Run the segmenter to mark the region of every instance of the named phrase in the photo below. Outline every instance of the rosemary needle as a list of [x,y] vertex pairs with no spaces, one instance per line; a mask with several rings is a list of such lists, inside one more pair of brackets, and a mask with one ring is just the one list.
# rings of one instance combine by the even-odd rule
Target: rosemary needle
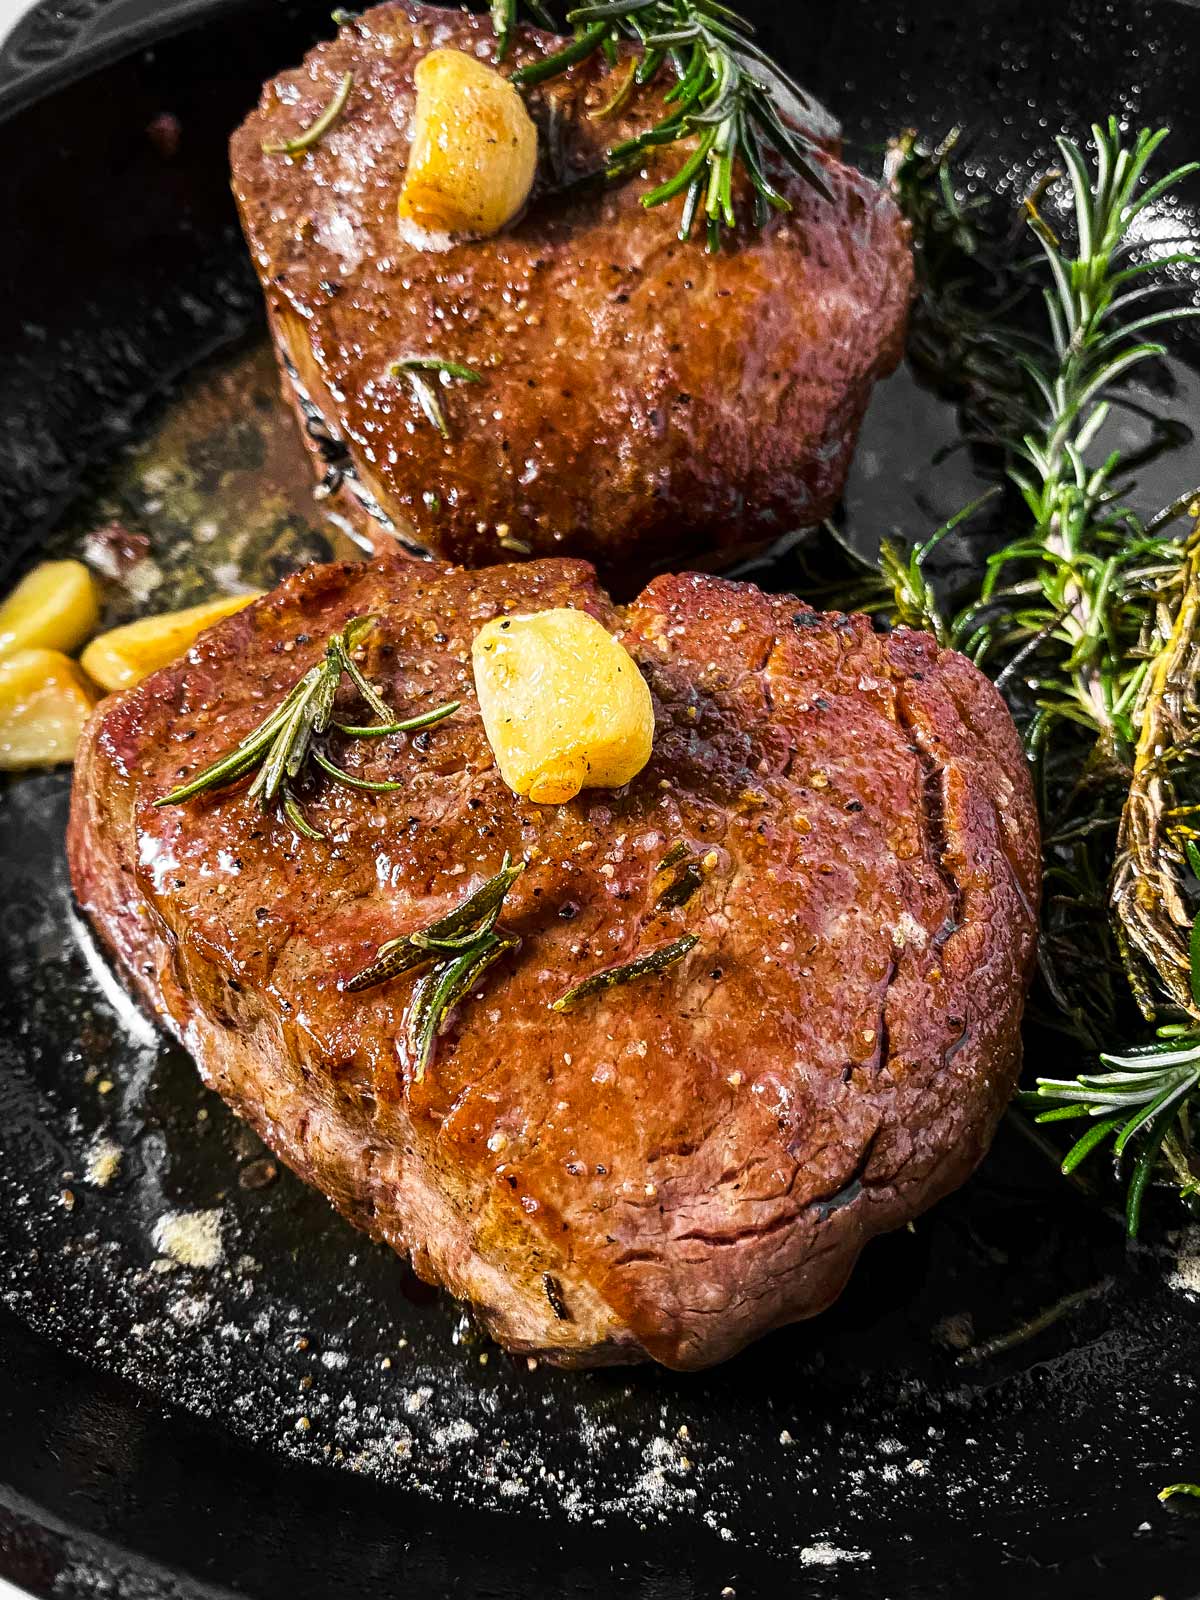
[[372,738],[388,736],[398,733],[423,730],[443,720],[461,708],[461,702],[452,701],[410,718],[372,725],[353,725],[334,721],[332,726],[342,733],[357,738]]
[[263,154],[294,156],[317,144],[341,116],[348,102],[354,83],[354,72],[347,71],[343,76],[331,100],[310,125],[291,139],[262,143]]
[[414,1067],[414,1082],[422,1080],[438,1035],[450,1014],[494,963],[521,945],[519,938],[488,933],[452,958],[438,963],[420,981],[414,994],[406,1039]]
[[491,934],[509,891],[526,866],[523,861],[513,863],[506,852],[500,871],[460,905],[425,928],[389,941],[380,946],[373,961],[344,984],[345,993],[355,993],[377,986],[413,968],[461,950]]
[[428,420],[445,439],[450,437],[449,428],[434,385],[425,374],[432,373],[438,376],[444,385],[451,379],[471,384],[477,384],[483,381],[480,373],[465,365],[435,357],[407,356],[394,363],[390,370],[393,376],[405,376],[415,399]]
[[425,928],[381,945],[372,964],[343,984],[345,993],[357,993],[421,966],[430,967],[414,988],[406,1026],[406,1040],[416,1083],[423,1079],[437,1036],[451,1013],[495,962],[520,947],[521,939],[494,931],[507,894],[525,868],[524,860],[514,864],[506,851],[500,871],[453,910]]
[[567,1011],[584,1000],[611,989],[650,976],[661,974],[681,961],[695,948],[699,941],[695,935],[684,935],[675,941],[622,965],[609,968],[591,975],[562,995],[550,1005],[550,1009],[559,1012]]

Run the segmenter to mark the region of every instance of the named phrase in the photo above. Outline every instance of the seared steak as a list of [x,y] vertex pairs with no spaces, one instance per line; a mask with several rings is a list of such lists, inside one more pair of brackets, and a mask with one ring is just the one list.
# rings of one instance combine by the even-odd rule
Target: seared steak
[[[76,767],[69,850],[76,893],[144,997],[193,1052],[205,1079],[352,1222],[411,1256],[420,1275],[470,1301],[503,1344],[572,1364],[651,1358],[680,1369],[717,1362],[767,1330],[820,1311],[839,1293],[865,1240],[907,1221],[964,1180],[983,1154],[1018,1072],[1021,1006],[1034,948],[1039,857],[1036,817],[1021,747],[1001,698],[971,663],[915,632],[876,635],[863,617],[817,614],[794,599],[699,575],[657,578],[627,610],[614,609],[585,563],[546,561],[474,572],[392,558],[309,569],[203,636],[184,659],[97,709]],[[482,727],[468,661],[475,631],[494,615],[581,606],[622,637],[653,691],[657,733],[651,762],[628,788],[543,807],[517,798],[501,781]],[[402,715],[460,699],[454,716],[420,734],[330,743],[334,759],[366,779],[400,778],[400,791],[378,795],[310,781],[301,798],[326,842],[307,840],[234,788],[159,810],[152,803],[256,726],[350,616],[377,615],[363,671]],[[343,987],[389,939],[429,924],[497,871],[505,851],[530,863],[508,897],[500,927],[523,941],[458,1009],[419,1080],[403,1040],[414,973],[360,994]],[[548,1005],[581,978],[687,933],[700,940],[685,962],[556,1014]],[[347,685],[336,715],[362,718]]]
[[[611,186],[601,181],[608,147],[659,120],[666,82],[638,91],[615,118],[595,119],[617,82],[599,56],[527,97],[540,132],[541,174],[526,214],[499,236],[426,252],[401,239],[396,214],[410,137],[416,65],[431,48],[451,47],[494,62],[495,40],[488,18],[399,2],[376,7],[266,86],[259,107],[232,138],[233,185],[286,375],[318,472],[337,492],[337,504],[378,546],[381,524],[445,558],[477,565],[511,558],[506,552],[585,555],[610,571],[678,564],[681,557],[748,546],[825,517],[837,501],[872,384],[899,359],[912,278],[907,226],[886,194],[827,150],[818,156],[831,201],[792,175],[773,173],[794,208],[757,232],[746,226],[719,257],[678,238],[679,206],[645,210],[640,198],[683,160],[678,145],[648,159],[643,173]],[[393,362],[414,355],[452,360],[478,369],[485,382],[445,394],[449,440],[430,425]],[[355,75],[349,103],[333,129],[297,159],[262,151],[315,119],[348,70]],[[563,41],[528,27],[515,34],[511,65],[539,58]]]

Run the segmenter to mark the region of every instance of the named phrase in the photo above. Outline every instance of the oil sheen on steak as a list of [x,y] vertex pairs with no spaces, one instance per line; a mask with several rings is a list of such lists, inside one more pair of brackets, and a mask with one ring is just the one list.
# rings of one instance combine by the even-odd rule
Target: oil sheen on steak
[[[689,1369],[721,1360],[769,1329],[817,1313],[838,1295],[865,1240],[905,1222],[964,1180],[983,1154],[1018,1072],[1020,1015],[1034,944],[1040,849],[1030,783],[1015,730],[996,691],[970,663],[917,632],[878,636],[863,618],[818,614],[791,598],[700,575],[657,578],[627,610],[614,609],[585,563],[551,560],[473,572],[393,558],[311,568],[204,635],[184,659],[97,709],[77,763],[69,846],[75,891],[147,1001],[193,1052],[205,1080],[353,1222],[411,1256],[420,1274],[470,1301],[503,1344],[572,1364],[645,1359]],[[629,787],[539,808],[503,784],[483,731],[470,668],[471,639],[488,618],[557,606],[583,607],[621,635],[652,688],[657,732],[651,763]],[[377,795],[314,782],[302,798],[326,842],[307,841],[233,790],[159,810],[151,802],[254,727],[351,615],[378,615],[363,668],[396,709],[411,714],[454,697],[462,709],[424,734],[335,743],[334,758],[363,777],[401,779],[401,791]],[[391,938],[429,923],[498,870],[504,851],[529,859],[502,919],[524,942],[456,1012],[422,1081],[414,1081],[403,1033],[413,974],[353,996],[338,987]],[[559,1014],[547,1005],[580,978],[687,932],[701,941],[685,963]],[[702,866],[702,883],[689,903],[659,911],[662,860],[679,840]]]
[[[381,524],[446,558],[478,566],[522,553],[583,555],[610,571],[680,565],[680,558],[752,545],[826,516],[838,500],[870,388],[899,358],[912,281],[908,229],[890,198],[828,151],[817,155],[832,201],[789,174],[774,175],[794,207],[709,257],[700,238],[679,242],[679,203],[646,211],[641,197],[685,158],[677,145],[649,158],[643,173],[609,186],[601,179],[609,146],[659,120],[665,83],[638,91],[613,119],[595,119],[619,82],[599,56],[527,97],[540,134],[541,173],[526,214],[495,239],[458,242],[444,252],[416,249],[399,235],[396,210],[410,142],[414,68],[430,49],[449,46],[494,62],[496,41],[487,17],[399,2],[374,8],[271,83],[232,143],[233,181],[247,240],[317,472],[337,489],[337,505],[378,546]],[[485,381],[442,391],[451,438],[444,440],[422,415],[405,380],[388,370],[401,356],[434,356],[473,366]],[[332,130],[297,159],[263,153],[262,144],[291,136],[315,118],[348,70],[355,74],[350,103]],[[526,27],[514,37],[512,64],[542,57],[563,41]]]

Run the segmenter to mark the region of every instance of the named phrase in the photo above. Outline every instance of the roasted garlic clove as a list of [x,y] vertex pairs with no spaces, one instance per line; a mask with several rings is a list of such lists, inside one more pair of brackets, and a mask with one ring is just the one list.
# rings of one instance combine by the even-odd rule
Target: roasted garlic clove
[[55,765],[73,760],[78,738],[93,706],[93,697],[76,665],[60,651],[36,648],[17,651],[0,659],[0,770],[14,770]]
[[106,690],[114,691],[129,688],[154,671],[183,655],[201,633],[216,622],[248,605],[257,595],[243,595],[223,598],[183,610],[143,618],[101,634],[83,652],[81,664],[92,679]]
[[398,209],[400,218],[430,232],[496,234],[523,208],[532,187],[537,161],[537,131],[516,88],[495,70],[463,52],[444,49],[431,52],[419,64],[414,75],[417,92],[414,133]]
[[485,729],[504,781],[517,793],[543,804],[565,803],[585,788],[617,788],[631,781],[651,757],[655,716],[649,690],[633,658],[590,613],[570,609],[555,609],[530,615],[502,617],[486,624],[473,644],[474,676]]
[[77,649],[93,631],[99,619],[99,602],[95,583],[87,567],[77,560],[45,561],[31,570],[0,605],[0,657],[25,649],[49,649],[70,653]]

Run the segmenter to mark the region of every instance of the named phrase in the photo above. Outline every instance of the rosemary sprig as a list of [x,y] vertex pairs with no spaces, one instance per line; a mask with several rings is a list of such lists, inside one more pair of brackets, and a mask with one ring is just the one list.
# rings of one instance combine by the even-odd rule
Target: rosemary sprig
[[[1059,141],[1071,187],[1074,250],[1040,214],[1045,182],[1026,203],[1026,220],[1039,243],[1045,276],[1045,333],[969,318],[964,371],[990,374],[989,355],[1004,345],[1018,354],[1025,392],[1003,385],[994,404],[977,408],[986,442],[999,449],[1029,517],[1028,527],[991,559],[978,596],[950,622],[945,637],[989,668],[1010,697],[1038,766],[1046,853],[1046,889],[1040,965],[1055,1027],[1066,1019],[1077,1036],[1103,1044],[1129,1010],[1120,955],[1135,999],[1149,1019],[1168,1018],[1145,1048],[1101,1053],[1100,1068],[1073,1079],[1041,1079],[1025,1100],[1043,1122],[1087,1118],[1092,1123],[1063,1159],[1067,1173],[1101,1147],[1131,1167],[1126,1213],[1130,1233],[1138,1230],[1146,1187],[1160,1174],[1173,1180],[1186,1198],[1200,1194],[1200,1163],[1192,1127],[1200,1102],[1200,850],[1196,843],[1200,585],[1195,539],[1181,544],[1167,530],[1194,494],[1145,523],[1129,504],[1128,464],[1115,451],[1098,457],[1094,446],[1113,404],[1128,404],[1114,389],[1140,364],[1165,352],[1147,333],[1197,311],[1174,303],[1143,313],[1144,301],[1175,286],[1153,275],[1161,267],[1198,261],[1190,252],[1128,265],[1137,217],[1197,168],[1191,163],[1152,181],[1147,170],[1166,133],[1144,131],[1126,144],[1112,119],[1093,131],[1097,155],[1092,171],[1076,143]],[[950,280],[971,281],[947,263],[959,249],[976,261],[981,253],[969,212],[947,203],[944,163],[915,167],[911,146],[898,154],[915,191],[928,186],[913,219],[943,216],[945,226],[931,229]],[[885,563],[893,619],[937,623],[937,608],[924,566],[937,539]],[[1109,906],[1109,878],[1119,823],[1120,838]]]
[[453,910],[424,928],[382,944],[371,964],[343,984],[345,993],[357,993],[384,983],[404,972],[429,967],[414,989],[406,1027],[406,1041],[414,1069],[414,1082],[422,1081],[438,1035],[450,1014],[495,962],[520,947],[521,939],[494,931],[508,893],[525,868],[524,860],[514,864],[506,851],[500,871]]
[[[653,126],[609,151],[609,177],[622,176],[639,166],[647,152],[686,140],[692,147],[674,174],[642,197],[648,209],[682,198],[681,240],[690,237],[698,217],[703,217],[709,252],[720,249],[724,230],[738,225],[734,194],[734,170],[740,165],[753,192],[753,221],[761,228],[772,211],[789,211],[790,203],[767,176],[767,151],[828,199],[830,195],[811,138],[780,111],[781,101],[816,111],[807,95],[756,44],[751,24],[718,0],[595,0],[566,12],[575,37],[557,52],[514,70],[511,81],[526,88],[548,81],[601,51],[615,65],[619,43],[631,40],[640,48],[640,57],[604,112],[609,115],[636,86],[647,84],[669,65],[677,79],[665,96],[666,114]],[[519,0],[495,0],[492,10],[503,58],[519,11]],[[545,22],[545,8],[530,5]]]
[[567,1011],[587,999],[616,987],[625,985],[645,977],[661,974],[684,959],[699,942],[695,935],[685,935],[672,942],[627,963],[609,968],[591,975],[564,993],[550,1005],[550,1009],[559,1012]]
[[435,357],[407,356],[397,361],[390,369],[392,376],[406,376],[415,399],[426,418],[445,439],[450,437],[449,427],[434,386],[425,375],[429,373],[436,374],[443,387],[453,380],[474,384],[482,383],[482,375],[469,366]]
[[238,744],[192,778],[154,801],[156,808],[180,804],[206,791],[225,788],[254,771],[255,775],[247,793],[267,810],[277,802],[288,820],[304,837],[319,839],[324,836],[307,822],[293,792],[309,761],[343,785],[374,792],[390,792],[402,786],[392,781],[370,782],[353,776],[334,764],[314,742],[331,727],[333,707],[343,675],[348,676],[363,699],[382,723],[357,732],[368,737],[422,727],[451,714],[457,704],[442,706],[409,721],[397,721],[354,662],[353,653],[377,620],[372,616],[352,618],[328,643],[323,658],[296,682],[275,710]]
[[354,73],[349,71],[343,75],[331,100],[311,124],[291,139],[262,143],[263,154],[295,156],[317,144],[339,119],[347,104],[354,85]]
[[1092,174],[1077,143],[1063,137],[1057,141],[1072,185],[1077,254],[1070,255],[1032,201],[1027,202],[1028,223],[1043,251],[1051,280],[1044,293],[1050,340],[1046,353],[1019,355],[1037,405],[1038,425],[1014,444],[1010,475],[1031,514],[1031,529],[991,557],[979,599],[955,620],[955,640],[983,663],[1031,646],[1053,665],[1032,679],[1039,713],[1029,729],[1034,747],[1057,721],[1072,720],[1094,730],[1108,751],[1120,752],[1133,741],[1129,713],[1147,668],[1136,652],[1144,615],[1140,600],[1146,563],[1162,556],[1162,540],[1148,533],[1124,499],[1129,489],[1119,451],[1089,462],[1089,453],[1109,414],[1113,387],[1143,362],[1165,354],[1165,346],[1142,337],[1154,328],[1198,314],[1197,308],[1172,304],[1137,316],[1129,313],[1149,295],[1172,288],[1170,282],[1146,280],[1163,262],[1125,265],[1132,226],[1145,209],[1198,169],[1197,162],[1178,167],[1153,183],[1144,183],[1148,166],[1167,133],[1143,131],[1127,147],[1114,118],[1092,129],[1098,157]]
[[1110,1072],[1085,1074],[1074,1080],[1038,1078],[1036,1090],[1024,1098],[1031,1107],[1052,1099],[1057,1104],[1034,1119],[1040,1123],[1086,1117],[1097,1119],[1069,1150],[1062,1163],[1063,1174],[1069,1174],[1094,1150],[1111,1141],[1114,1164],[1118,1171],[1127,1149],[1133,1148],[1134,1160],[1127,1196],[1126,1217],[1130,1237],[1138,1233],[1144,1194],[1160,1156],[1166,1153],[1186,1189],[1195,1190],[1200,1173],[1191,1169],[1187,1152],[1191,1148],[1191,1099],[1200,1087],[1200,1034],[1179,1034],[1167,1028],[1155,1043],[1124,1055],[1104,1054],[1100,1059]]

